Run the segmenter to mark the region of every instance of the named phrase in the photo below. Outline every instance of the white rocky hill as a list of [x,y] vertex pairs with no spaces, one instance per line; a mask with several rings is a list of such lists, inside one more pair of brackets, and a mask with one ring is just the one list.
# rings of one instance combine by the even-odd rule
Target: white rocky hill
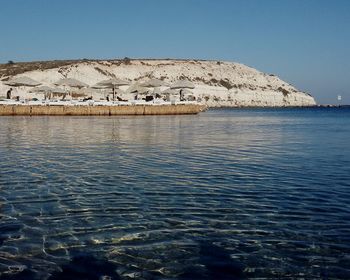
[[[49,62],[16,64],[0,67],[0,96],[4,96],[9,87],[3,83],[14,76],[27,76],[46,85],[51,86],[61,78],[74,78],[91,86],[101,81],[115,77],[127,80],[133,83],[146,81],[152,78],[161,79],[170,84],[179,80],[189,80],[195,84],[195,88],[191,90],[196,99],[212,107],[227,106],[231,107],[250,106],[272,107],[295,106],[311,106],[316,104],[312,96],[298,90],[291,85],[274,75],[263,73],[257,70],[238,63],[214,61],[188,60],[131,60],[126,58],[122,60],[110,60],[106,61],[84,60],[58,63]],[[20,87],[16,89],[17,94],[25,97],[29,97],[28,89]],[[12,67],[17,67],[17,71],[12,71]],[[127,85],[121,88],[127,90]]]

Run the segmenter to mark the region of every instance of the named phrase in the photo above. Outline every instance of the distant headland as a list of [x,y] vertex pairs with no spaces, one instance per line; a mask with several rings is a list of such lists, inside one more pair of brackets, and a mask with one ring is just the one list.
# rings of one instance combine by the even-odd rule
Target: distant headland
[[[41,86],[51,87],[62,79],[75,79],[85,84],[86,88],[74,89],[68,98],[83,98],[88,97],[95,100],[104,100],[112,89],[94,90],[92,86],[109,79],[121,79],[129,82],[129,84],[118,86],[114,93],[122,100],[135,100],[135,92],[131,92],[131,87],[137,87],[150,80],[158,80],[165,83],[148,91],[148,92],[162,98],[179,98],[178,92],[167,87],[179,81],[192,83],[193,87],[183,90],[183,101],[191,101],[195,100],[210,107],[279,107],[312,106],[316,105],[315,99],[308,93],[302,92],[273,74],[267,74],[242,64],[230,62],[201,60],[161,59],[137,59],[123,58],[125,59],[99,60],[83,59],[79,60],[62,60],[31,62],[16,62],[10,61],[5,64],[0,64],[0,98],[6,98],[6,92],[12,87],[14,91],[12,95],[22,99],[44,99],[45,92],[36,92],[33,86],[28,87],[24,86],[13,87],[7,82],[16,78],[25,77],[37,82]],[[67,90],[64,86],[60,90]],[[62,97],[56,93],[57,98]]]

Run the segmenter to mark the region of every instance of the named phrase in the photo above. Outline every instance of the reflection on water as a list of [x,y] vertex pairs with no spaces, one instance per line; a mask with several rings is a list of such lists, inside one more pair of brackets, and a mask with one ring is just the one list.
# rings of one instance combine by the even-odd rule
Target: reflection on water
[[295,109],[291,110],[214,110],[195,116],[95,117],[0,117],[0,279],[205,279],[280,278],[350,278],[350,151],[348,144],[350,133],[350,111],[345,109]]

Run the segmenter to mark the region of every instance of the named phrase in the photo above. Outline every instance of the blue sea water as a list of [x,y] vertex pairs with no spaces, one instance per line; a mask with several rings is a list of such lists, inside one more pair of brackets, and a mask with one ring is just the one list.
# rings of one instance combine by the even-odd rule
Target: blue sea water
[[123,117],[0,117],[0,279],[272,279],[350,279],[350,110],[345,108],[311,108],[305,109],[232,109],[210,110],[199,115]]

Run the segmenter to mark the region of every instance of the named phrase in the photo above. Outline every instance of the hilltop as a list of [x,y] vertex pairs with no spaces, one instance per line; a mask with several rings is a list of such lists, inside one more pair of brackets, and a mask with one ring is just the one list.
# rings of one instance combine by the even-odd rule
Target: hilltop
[[267,106],[271,107],[294,106],[311,106],[316,104],[314,98],[307,93],[302,92],[273,74],[264,73],[239,63],[217,61],[162,59],[132,59],[126,58],[115,60],[73,60],[30,62],[0,64],[0,95],[4,95],[8,87],[2,83],[12,77],[25,75],[46,85],[51,85],[58,80],[65,77],[77,79],[91,86],[100,81],[114,77],[128,80],[132,82],[139,82],[154,78],[160,79],[170,83],[180,80],[190,80],[197,86],[192,91],[194,95],[207,105],[213,107],[227,106],[231,107],[248,106]]

